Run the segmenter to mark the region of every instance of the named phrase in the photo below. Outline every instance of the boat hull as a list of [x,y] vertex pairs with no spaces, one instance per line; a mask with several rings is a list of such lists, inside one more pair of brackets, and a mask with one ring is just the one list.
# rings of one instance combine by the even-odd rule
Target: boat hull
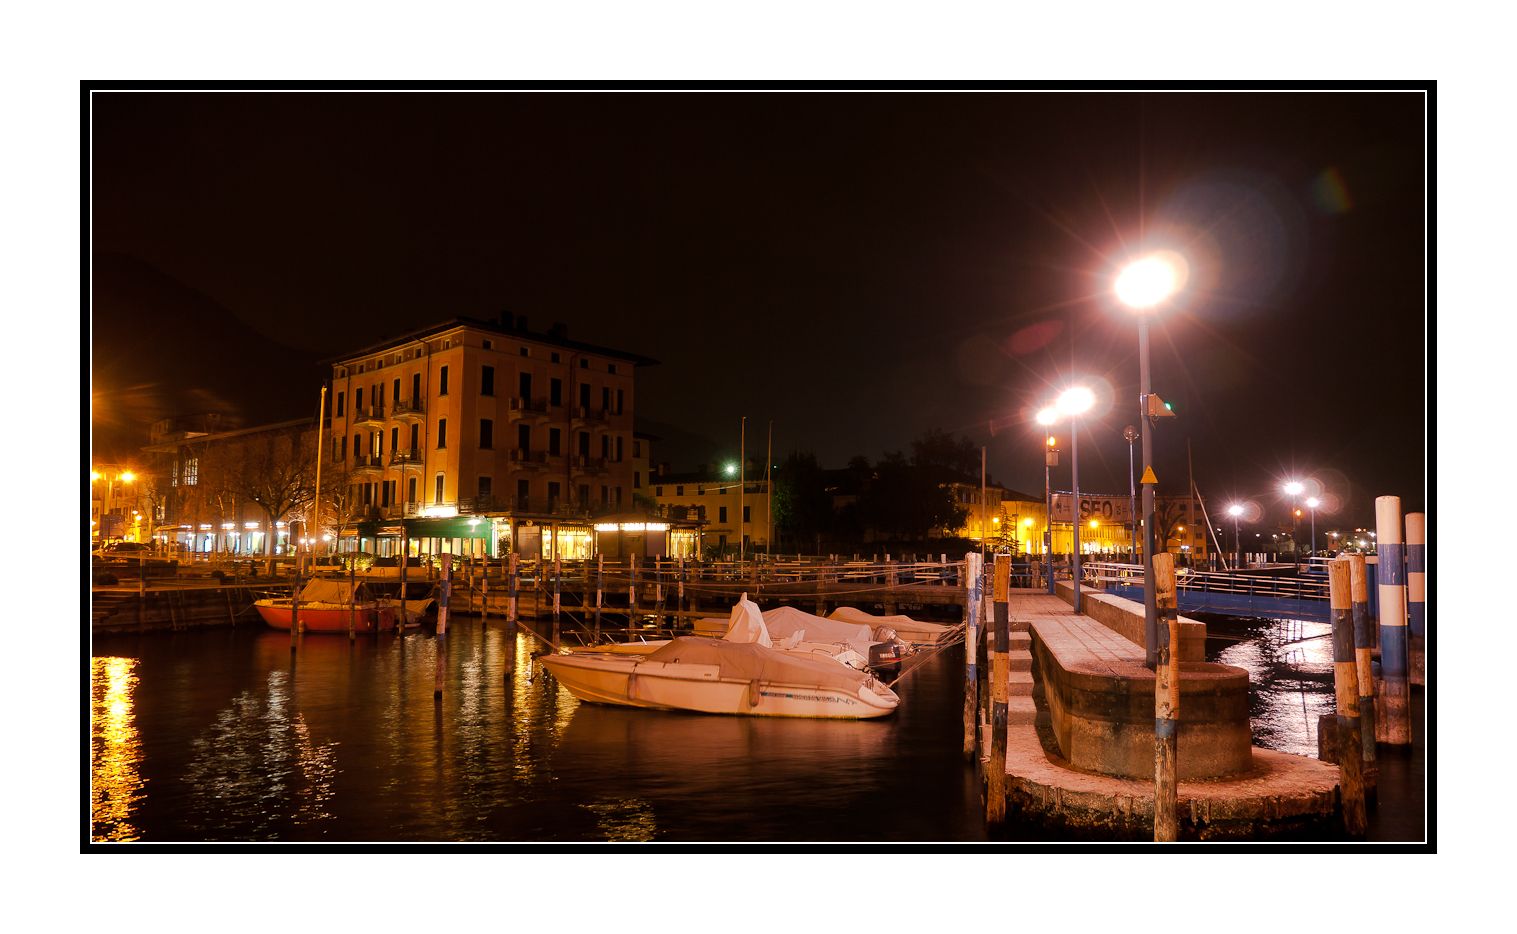
[[[310,633],[348,633],[350,609],[345,605],[302,603],[298,612],[302,631]],[[393,607],[361,607],[352,610],[352,623],[354,632],[369,633],[395,629],[398,615]],[[291,628],[292,612],[291,601],[287,599],[257,600],[254,605],[265,623],[275,629],[287,631]]]
[[758,681],[740,681],[720,678],[718,666],[651,662],[639,657],[606,653],[544,656],[541,661],[560,683],[576,697],[586,702],[658,709],[675,709],[717,714],[753,716],[848,719],[874,718],[892,714],[897,706],[897,697],[884,686],[861,687],[855,692],[826,687]]

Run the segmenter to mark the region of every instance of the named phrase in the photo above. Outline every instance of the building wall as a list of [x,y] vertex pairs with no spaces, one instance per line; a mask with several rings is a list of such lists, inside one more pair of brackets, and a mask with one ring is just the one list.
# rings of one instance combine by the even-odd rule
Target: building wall
[[[707,545],[735,549],[746,537],[747,547],[762,550],[767,549],[769,542],[767,511],[769,505],[766,482],[750,480],[743,485],[736,479],[726,480],[717,479],[703,480],[674,477],[656,478],[650,491],[662,511],[670,507],[703,508],[705,517],[704,540]],[[741,521],[740,501],[748,510],[746,522]],[[745,485],[746,491],[740,493],[739,486]]]
[[[385,517],[410,514],[511,511],[541,513],[560,510],[594,514],[631,508],[635,364],[630,359],[564,346],[536,337],[462,325],[342,359],[333,365],[333,450],[358,484],[370,484],[369,504]],[[378,421],[360,425],[359,390],[365,410],[372,409],[376,388],[382,395]],[[410,407],[418,390],[423,414],[420,420],[395,411],[397,378],[399,403]],[[360,459],[383,445],[380,466],[370,468]],[[416,464],[393,461],[397,442],[402,453],[415,458]],[[393,498],[386,505],[382,483],[394,482]],[[417,451],[410,450],[410,427],[417,424]],[[483,442],[483,423],[492,426],[488,447]],[[492,368],[493,387],[485,385],[485,367]],[[409,486],[417,480],[414,501]]]

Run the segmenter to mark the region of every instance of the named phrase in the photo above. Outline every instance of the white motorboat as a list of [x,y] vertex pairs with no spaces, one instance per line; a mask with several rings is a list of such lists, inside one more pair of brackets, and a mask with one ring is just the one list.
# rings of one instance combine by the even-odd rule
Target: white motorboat
[[837,608],[829,615],[830,619],[873,627],[877,635],[883,630],[890,630],[901,639],[917,645],[936,645],[957,627],[923,621],[919,621],[903,615],[875,615],[854,607],[842,606]]
[[541,662],[567,690],[583,701],[655,709],[674,709],[732,715],[854,719],[880,717],[892,713],[900,703],[896,693],[871,675],[842,665],[836,659],[775,648],[757,606],[743,598],[733,611],[727,635],[720,639],[697,636],[677,637],[645,654],[583,651],[543,656]]

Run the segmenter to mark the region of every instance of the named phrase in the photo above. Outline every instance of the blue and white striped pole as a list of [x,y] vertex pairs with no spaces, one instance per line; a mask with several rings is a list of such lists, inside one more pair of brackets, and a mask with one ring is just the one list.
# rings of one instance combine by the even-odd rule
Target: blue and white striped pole
[[1426,576],[1425,515],[1421,513],[1412,513],[1405,516],[1405,524],[1407,544],[1407,580],[1409,631],[1409,680],[1412,685],[1425,686],[1424,654],[1425,644],[1426,614],[1425,593]]
[[1396,496],[1381,496],[1376,498],[1376,519],[1378,566],[1379,627],[1383,692],[1377,711],[1377,739],[1391,745],[1410,745],[1405,548],[1403,541],[1400,499]]

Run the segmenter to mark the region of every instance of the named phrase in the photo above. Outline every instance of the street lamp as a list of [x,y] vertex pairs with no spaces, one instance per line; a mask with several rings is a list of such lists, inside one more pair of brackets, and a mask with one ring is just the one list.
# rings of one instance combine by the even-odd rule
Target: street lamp
[[1146,427],[1141,434],[1144,465],[1142,510],[1144,529],[1144,546],[1145,664],[1151,669],[1157,664],[1157,611],[1154,566],[1154,500],[1156,479],[1152,480],[1152,450],[1153,420],[1149,413],[1151,389],[1149,351],[1148,312],[1158,307],[1183,286],[1186,269],[1185,261],[1175,253],[1161,252],[1141,258],[1123,268],[1114,283],[1115,295],[1124,305],[1138,313],[1138,328],[1140,375],[1139,413]]
[[1124,428],[1123,436],[1129,445],[1129,476],[1130,498],[1131,542],[1131,561],[1136,564],[1137,558],[1137,531],[1138,525],[1137,516],[1134,465],[1134,443],[1139,437],[1139,433],[1135,426],[1129,425]]
[[1291,510],[1293,522],[1292,531],[1292,543],[1294,549],[1299,539],[1298,531],[1299,527],[1299,510],[1297,506],[1297,499],[1304,489],[1304,485],[1296,480],[1288,480],[1281,489],[1291,498]]
[[1241,556],[1241,545],[1239,529],[1239,521],[1241,516],[1245,510],[1241,504],[1233,503],[1227,507],[1227,512],[1234,519],[1235,533],[1235,562],[1240,570],[1242,563]]
[[[1051,498],[1050,467],[1057,465],[1058,453],[1055,447],[1056,439],[1051,435],[1047,435],[1045,446],[1045,522],[1044,545],[1047,591],[1051,595],[1055,594],[1051,540],[1051,523],[1052,519]],[[1036,421],[1046,429],[1057,421],[1057,412],[1051,407],[1045,407],[1036,414]]]
[[1078,417],[1093,406],[1095,399],[1093,392],[1085,387],[1072,387],[1062,392],[1056,404],[1059,413],[1068,417],[1070,421],[1072,480],[1073,491],[1072,516],[1073,542],[1073,611],[1077,616],[1081,610],[1080,584],[1081,580],[1081,551],[1079,531],[1080,512],[1079,508],[1080,498],[1078,475]]
[[1307,499],[1306,503],[1311,514],[1311,546],[1309,556],[1315,553],[1315,510],[1321,503],[1320,499],[1314,496]]

